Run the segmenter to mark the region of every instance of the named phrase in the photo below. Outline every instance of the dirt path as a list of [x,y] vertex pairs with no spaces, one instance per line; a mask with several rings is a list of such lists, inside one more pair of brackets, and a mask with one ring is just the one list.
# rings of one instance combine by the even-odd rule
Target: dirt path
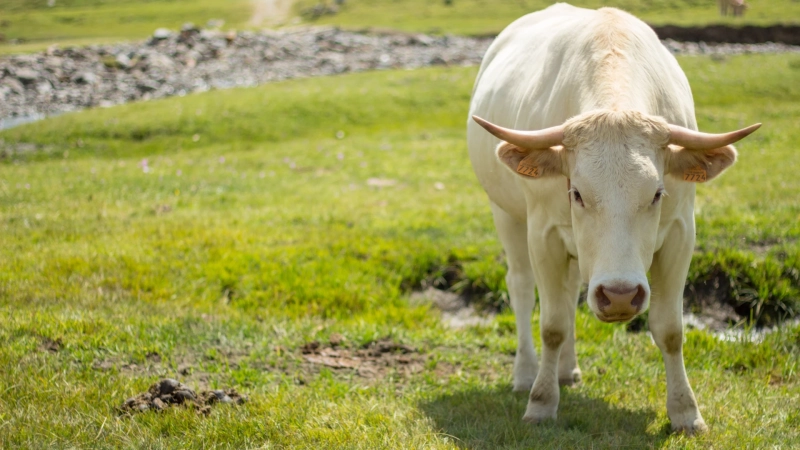
[[292,0],[253,0],[254,8],[253,15],[250,21],[250,25],[255,26],[275,26],[286,22],[290,17]]

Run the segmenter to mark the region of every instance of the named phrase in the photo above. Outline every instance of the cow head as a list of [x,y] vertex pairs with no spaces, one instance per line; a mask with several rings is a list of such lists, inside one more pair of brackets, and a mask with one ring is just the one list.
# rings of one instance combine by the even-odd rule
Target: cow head
[[732,144],[756,130],[760,124],[726,134],[707,134],[668,124],[664,119],[634,111],[594,111],[572,118],[560,126],[537,131],[520,131],[503,128],[474,116],[478,123],[502,141],[497,148],[497,156],[515,175],[532,180],[556,176],[565,176],[569,179],[572,223],[581,274],[588,287],[587,303],[598,319],[609,322],[625,321],[646,310],[649,304],[650,290],[646,274],[650,267],[656,243],[662,200],[666,194],[663,177],[668,174],[688,182],[704,182],[717,176],[736,161],[736,151]]

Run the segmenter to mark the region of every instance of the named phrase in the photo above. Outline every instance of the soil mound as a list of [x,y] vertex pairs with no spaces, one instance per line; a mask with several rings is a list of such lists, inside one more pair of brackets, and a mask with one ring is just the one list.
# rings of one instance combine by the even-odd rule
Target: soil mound
[[426,358],[414,347],[398,343],[389,338],[383,338],[366,344],[357,349],[343,347],[343,340],[337,336],[331,338],[328,344],[321,344],[318,340],[307,343],[300,348],[304,360],[312,365],[328,367],[334,369],[348,369],[355,370],[358,375],[367,378],[380,378],[393,370],[406,375],[423,371]]
[[197,413],[203,415],[209,415],[212,405],[221,404],[242,404],[247,401],[247,397],[239,393],[234,389],[202,391],[198,394],[187,386],[174,379],[166,378],[151,385],[148,391],[128,399],[118,408],[121,414],[128,415],[150,410],[163,411],[171,407],[181,406],[194,408]]
[[726,25],[711,25],[699,27],[686,27],[671,25],[651,26],[661,40],[670,39],[683,42],[730,43],[748,44],[779,43],[790,45],[800,45],[800,26],[794,25],[750,26],[734,27]]

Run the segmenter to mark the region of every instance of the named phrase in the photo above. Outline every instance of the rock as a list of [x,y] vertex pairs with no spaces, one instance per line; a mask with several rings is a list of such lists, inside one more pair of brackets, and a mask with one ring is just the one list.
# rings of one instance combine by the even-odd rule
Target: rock
[[412,39],[412,44],[416,44],[424,46],[431,46],[435,43],[435,39],[429,36],[425,35],[415,35]]
[[98,82],[98,77],[92,72],[82,72],[72,77],[72,82],[80,84],[93,85]]
[[147,61],[147,65],[149,69],[155,68],[165,70],[170,70],[176,65],[173,59],[163,54],[159,53],[155,53],[148,56]]
[[158,90],[160,86],[158,83],[152,80],[142,80],[136,84],[136,88],[142,92],[153,92]]
[[181,31],[184,32],[199,32],[199,30],[193,23],[189,22],[182,24]]
[[41,95],[49,93],[53,90],[52,84],[49,81],[45,80],[37,84],[36,88],[37,92]]
[[171,30],[164,28],[159,28],[154,31],[152,38],[156,40],[162,40],[170,38],[172,34]]
[[49,67],[50,68],[59,68],[62,66],[63,62],[63,58],[55,56],[51,56],[47,58],[46,58],[44,62],[45,66]]
[[30,69],[24,68],[20,68],[15,71],[16,78],[20,81],[25,84],[30,84],[35,82],[39,78],[39,74],[35,71]]
[[118,54],[115,59],[117,66],[121,68],[126,69],[130,68],[133,64],[131,60],[127,55],[123,54]]
[[20,81],[15,78],[3,78],[2,84],[8,87],[11,92],[22,95],[25,91],[25,87]]

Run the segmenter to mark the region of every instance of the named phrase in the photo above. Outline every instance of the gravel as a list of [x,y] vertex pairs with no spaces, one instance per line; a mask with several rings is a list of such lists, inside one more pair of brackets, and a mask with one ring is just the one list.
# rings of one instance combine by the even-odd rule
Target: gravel
[[[134,101],[154,99],[203,91],[255,85],[287,79],[384,69],[411,69],[435,65],[452,66],[469,66],[478,64],[493,39],[399,33],[366,34],[330,28],[309,28],[280,32],[228,32],[200,29],[188,24],[178,31],[159,28],[147,42],[64,48],[52,47],[45,52],[0,58],[0,129],[58,114],[94,107],[108,107]],[[668,41],[663,42],[673,53],[695,55],[707,54],[722,55],[751,53],[800,52],[800,47],[781,44],[714,44]]]

